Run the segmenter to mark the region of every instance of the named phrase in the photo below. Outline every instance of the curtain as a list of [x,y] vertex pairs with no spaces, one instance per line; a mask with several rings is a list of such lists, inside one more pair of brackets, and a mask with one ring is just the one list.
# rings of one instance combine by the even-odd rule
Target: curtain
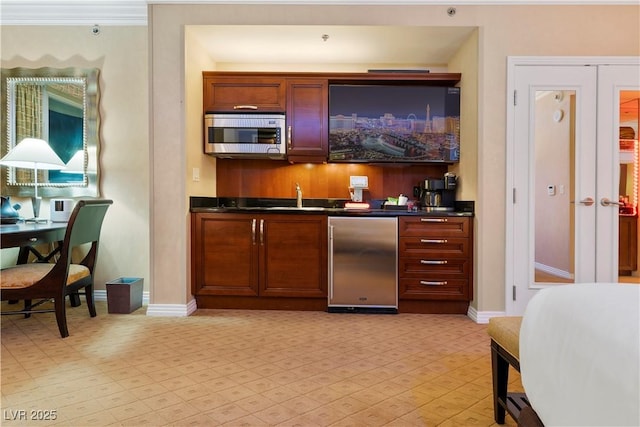
[[[42,85],[36,84],[16,84],[15,91],[16,100],[15,98],[16,144],[28,137],[37,138],[43,138],[43,89]],[[29,169],[20,168],[16,168],[16,183],[30,183],[34,182],[34,171]],[[38,182],[45,182],[46,171],[39,171]]]

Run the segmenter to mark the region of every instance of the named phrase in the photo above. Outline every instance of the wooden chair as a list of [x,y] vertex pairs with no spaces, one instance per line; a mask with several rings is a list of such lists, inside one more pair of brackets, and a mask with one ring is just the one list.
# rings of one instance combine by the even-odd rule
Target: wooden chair
[[[34,263],[17,265],[4,269],[0,272],[0,300],[25,300],[25,306],[23,310],[8,311],[1,314],[26,314],[48,312],[55,312],[59,331],[63,338],[69,336],[66,319],[65,296],[73,294],[84,294],[91,318],[96,316],[93,293],[94,274],[97,258],[101,227],[107,210],[113,202],[113,200],[79,200],[70,217],[57,263]],[[73,265],[71,256],[73,247],[91,243],[88,253],[80,263]],[[35,310],[36,307],[53,299],[54,309]],[[33,304],[32,300],[42,300]]]

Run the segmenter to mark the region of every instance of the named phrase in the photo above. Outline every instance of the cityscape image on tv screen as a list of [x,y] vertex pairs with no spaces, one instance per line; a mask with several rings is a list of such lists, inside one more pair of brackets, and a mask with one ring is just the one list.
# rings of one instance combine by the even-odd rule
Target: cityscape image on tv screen
[[369,85],[336,84],[329,87],[329,162],[458,162],[460,143],[460,89],[455,87]]

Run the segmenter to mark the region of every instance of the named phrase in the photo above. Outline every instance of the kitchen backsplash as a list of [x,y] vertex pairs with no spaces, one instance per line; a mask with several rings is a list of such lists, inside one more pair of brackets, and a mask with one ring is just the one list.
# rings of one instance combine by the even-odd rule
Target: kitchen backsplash
[[349,176],[368,176],[368,190],[365,190],[364,199],[379,199],[401,194],[413,195],[413,187],[426,178],[441,178],[447,171],[448,165],[431,164],[427,165],[397,164],[380,166],[368,164],[290,164],[284,161],[244,160],[217,159],[216,177],[218,197],[296,197],[295,187],[298,182],[302,189],[304,198],[349,198]]

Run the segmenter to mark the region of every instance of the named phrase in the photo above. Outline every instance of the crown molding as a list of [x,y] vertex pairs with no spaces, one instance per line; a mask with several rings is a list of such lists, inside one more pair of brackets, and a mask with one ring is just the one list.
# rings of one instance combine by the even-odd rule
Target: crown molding
[[264,5],[391,5],[397,6],[418,5],[482,6],[487,5],[627,5],[638,5],[638,0],[463,0],[459,1],[449,0],[88,0],[0,0],[0,25],[134,25],[147,25],[147,5],[156,4],[204,4],[219,5],[223,4]]
[[63,0],[59,1],[51,0],[0,0],[0,25],[61,25],[65,26],[84,25],[118,25],[147,26],[147,2],[143,0]]

